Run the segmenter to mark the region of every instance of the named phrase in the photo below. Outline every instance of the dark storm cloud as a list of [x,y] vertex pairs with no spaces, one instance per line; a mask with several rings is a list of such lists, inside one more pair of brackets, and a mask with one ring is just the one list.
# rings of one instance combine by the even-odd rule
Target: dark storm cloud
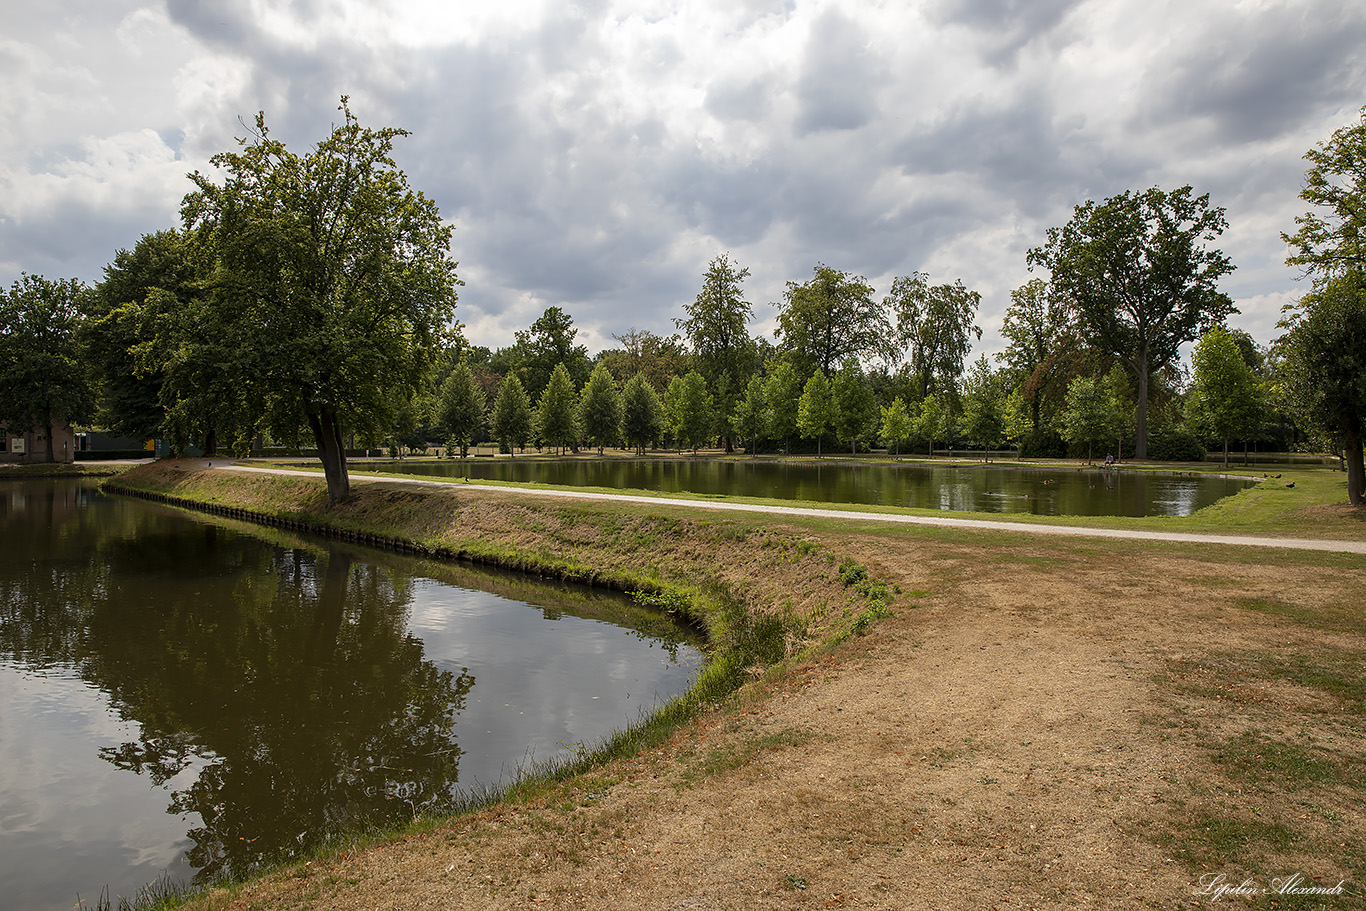
[[1362,102],[1361,86],[1366,85],[1366,65],[1360,49],[1366,44],[1366,7],[1343,4],[1335,8],[1297,3],[1287,8],[1273,8],[1252,16],[1233,13],[1220,20],[1218,31],[1204,40],[1186,44],[1177,60],[1157,59],[1150,71],[1143,118],[1155,122],[1201,119],[1211,123],[1220,142],[1249,142],[1269,139],[1314,120],[1339,104],[1353,109]]
[[977,32],[982,37],[977,49],[983,60],[995,65],[1012,63],[1020,49],[1056,28],[1071,11],[1082,5],[1082,0],[940,0],[927,8],[927,17],[936,24],[961,26]]
[[222,3],[215,0],[165,0],[166,9],[171,21],[179,25],[211,47],[219,49],[240,50],[273,42],[251,17],[251,7],[247,4]]
[[813,26],[806,46],[800,75],[795,86],[798,104],[796,132],[801,135],[830,130],[854,130],[870,122],[878,113],[876,94],[887,75],[885,63],[870,49],[867,35],[856,22],[831,9],[823,14]]
[[175,211],[153,208],[92,210],[86,200],[68,199],[45,211],[39,219],[26,219],[21,225],[0,217],[0,266],[10,266],[11,280],[21,271],[56,278],[76,277],[92,283],[103,278],[103,270],[118,249],[132,248],[143,234],[176,224]]
[[746,245],[759,241],[778,217],[784,191],[792,182],[785,165],[770,158],[739,164],[707,161],[699,156],[676,156],[671,166],[664,174],[662,197],[686,225],[716,237],[724,245],[730,247]]
[[968,176],[984,196],[999,200],[999,206],[1033,218],[1045,217],[1052,210],[1098,196],[1107,196],[1145,178],[1155,162],[1138,144],[1109,143],[1085,130],[1082,118],[1059,111],[1047,92],[1023,86],[1018,93],[1000,101],[981,101],[946,111],[942,118],[904,134],[893,146],[888,162],[906,174],[933,177],[954,174]]

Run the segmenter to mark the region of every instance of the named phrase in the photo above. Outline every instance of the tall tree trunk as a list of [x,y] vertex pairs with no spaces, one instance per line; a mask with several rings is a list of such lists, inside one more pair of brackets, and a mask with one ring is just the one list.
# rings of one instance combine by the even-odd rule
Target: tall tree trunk
[[1229,438],[1225,436],[1224,441],[1223,462],[1223,466],[1226,470],[1229,465]]
[[303,659],[308,667],[321,667],[330,663],[336,648],[345,617],[352,559],[338,550],[329,550],[326,567],[318,596],[315,614],[307,636]]
[[337,416],[330,408],[324,407],[319,414],[309,413],[308,420],[317,444],[327,483],[330,506],[340,503],[349,496],[349,479],[344,446]]
[[1349,503],[1355,506],[1366,505],[1366,463],[1363,458],[1363,444],[1360,433],[1354,430],[1348,430],[1345,442],[1345,459],[1347,474]]
[[211,424],[205,433],[204,442],[204,457],[212,457],[216,455],[217,447],[216,428]]
[[1140,354],[1137,366],[1136,439],[1134,458],[1138,460],[1145,460],[1147,456],[1147,411],[1149,387],[1149,363],[1146,348]]
[[54,431],[54,422],[49,411],[47,418],[46,428],[47,432],[46,455],[46,460],[49,464],[55,462]]

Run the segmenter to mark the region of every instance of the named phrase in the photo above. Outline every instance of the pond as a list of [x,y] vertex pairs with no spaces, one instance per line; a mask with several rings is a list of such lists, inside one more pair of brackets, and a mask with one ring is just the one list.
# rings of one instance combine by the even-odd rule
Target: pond
[[0,526],[6,546],[0,556],[0,892],[8,909],[67,911],[80,896],[92,904],[104,886],[125,897],[164,873],[180,882],[247,870],[264,859],[300,851],[328,835],[404,822],[423,809],[439,811],[458,795],[484,791],[532,762],[549,760],[603,739],[691,685],[704,660],[694,635],[619,595],[352,548],[105,495],[84,481],[0,482]]
[[1252,485],[1253,481],[1219,476],[1108,470],[1061,470],[904,464],[769,460],[611,459],[546,460],[505,458],[473,460],[353,463],[353,469],[553,485],[780,499],[988,513],[1019,513],[1056,516],[1184,516]]

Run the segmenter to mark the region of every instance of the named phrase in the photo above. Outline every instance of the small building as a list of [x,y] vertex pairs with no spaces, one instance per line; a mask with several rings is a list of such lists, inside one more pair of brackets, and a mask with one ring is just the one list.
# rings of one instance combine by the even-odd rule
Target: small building
[[[8,428],[0,427],[0,463],[33,462],[43,462],[47,460],[47,428],[23,432],[11,432]],[[76,437],[70,425],[64,422],[56,422],[53,427],[53,460],[60,462],[70,462],[74,460],[76,448]]]

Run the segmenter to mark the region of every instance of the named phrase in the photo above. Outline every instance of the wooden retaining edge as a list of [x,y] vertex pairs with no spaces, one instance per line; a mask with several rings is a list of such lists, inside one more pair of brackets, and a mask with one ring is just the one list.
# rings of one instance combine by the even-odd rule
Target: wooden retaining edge
[[559,581],[568,582],[625,593],[640,592],[658,594],[662,590],[656,584],[644,581],[636,583],[610,577],[604,578],[592,573],[539,565],[531,561],[514,560],[498,556],[441,547],[435,548],[425,546],[407,539],[356,531],[214,503],[208,503],[106,482],[100,486],[103,490],[167,505],[291,531],[311,534],[355,544],[429,559],[463,562]]

